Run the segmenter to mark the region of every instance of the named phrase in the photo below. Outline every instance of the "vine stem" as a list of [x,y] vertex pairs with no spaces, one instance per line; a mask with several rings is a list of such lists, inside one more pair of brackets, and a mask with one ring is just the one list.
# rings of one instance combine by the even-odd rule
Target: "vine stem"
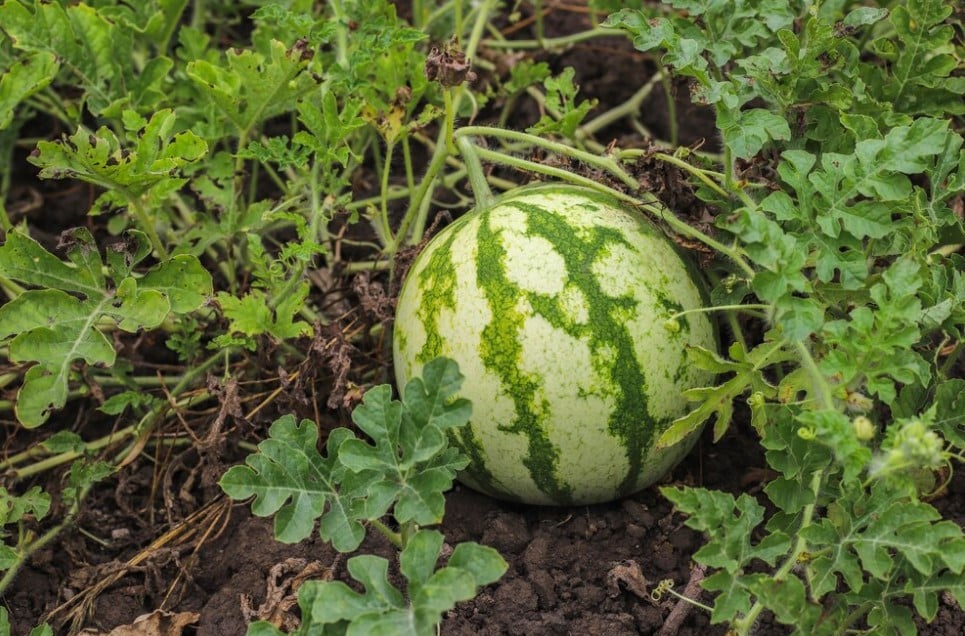
[[[670,211],[652,193],[642,193],[646,198],[642,201],[638,198],[610,188],[591,179],[557,168],[484,148],[477,147],[473,150],[479,158],[502,163],[526,171],[531,171],[592,188],[639,207],[650,214],[666,223],[677,233],[701,242],[729,258],[742,269],[750,279],[757,273],[745,260],[737,248],[727,246],[683,221]],[[613,156],[600,156],[524,132],[480,126],[465,126],[454,132],[457,138],[468,135],[491,136],[539,146],[558,154],[571,157],[608,172],[619,179],[633,191],[639,190],[639,183],[621,167]],[[690,166],[691,171],[698,170]]]
[[[577,149],[562,143],[542,138],[526,132],[482,126],[466,126],[461,128],[454,134],[458,137],[467,135],[471,136],[494,137],[541,147],[554,153],[569,156],[590,165],[607,171],[629,187],[635,189],[639,188],[639,183],[621,167],[617,161],[611,156],[603,156]],[[497,159],[496,155],[492,156]]]
[[167,250],[164,246],[158,234],[154,224],[149,217],[138,197],[128,194],[127,198],[135,217],[144,229],[157,253],[160,260],[164,261],[169,258],[169,254]]
[[677,147],[679,138],[679,127],[678,123],[676,103],[674,99],[672,87],[669,75],[661,65],[657,74],[660,78],[665,93],[670,134],[669,142],[672,147]]
[[381,232],[386,242],[396,242],[392,234],[388,211],[388,201],[387,197],[391,164],[394,152],[395,142],[392,140],[386,143],[385,155],[382,169],[380,189],[381,195],[380,208],[380,220]]
[[659,203],[659,207],[652,205],[642,205],[643,208],[658,216],[674,230],[679,234],[697,240],[727,257],[745,272],[748,278],[752,278],[757,274],[751,265],[746,262],[737,248],[725,245],[717,240],[689,225]]
[[348,68],[348,57],[347,53],[348,47],[348,36],[347,34],[348,24],[342,0],[331,0],[331,4],[336,23],[336,61],[339,66],[343,68]]
[[[395,236],[385,247],[384,252],[389,258],[396,253],[403,242],[407,241],[413,245],[421,240],[430,203],[429,194],[439,178],[439,174],[444,166],[452,148],[452,138],[451,133],[454,119],[465,91],[461,90],[452,95],[444,96],[446,109],[444,125],[440,131],[436,146],[428,167]],[[495,4],[495,0],[485,0],[478,8],[478,13],[464,51],[468,59],[472,60],[480,43],[482,34]]]
[[445,150],[451,155],[456,155],[456,148],[454,144],[454,132],[455,106],[453,98],[453,88],[447,88],[443,91],[445,112],[444,125]]
[[[790,555],[772,577],[776,583],[783,582],[798,563],[801,556],[807,550],[807,541],[798,535]],[[801,524],[798,529],[810,526],[816,507],[816,503],[824,478],[824,470],[818,470],[811,476],[810,489],[815,499],[803,508]],[[752,606],[745,616],[735,621],[732,626],[739,636],[746,636],[750,634],[759,615],[764,609],[763,605],[758,599]]]
[[402,534],[392,530],[378,519],[372,519],[368,522],[387,538],[393,546],[400,550],[404,548]]
[[772,305],[748,303],[749,304],[741,304],[721,305],[706,307],[698,307],[676,313],[668,318],[672,320],[691,314],[698,313],[709,313],[719,311],[729,311],[764,310],[770,310]]
[[596,27],[591,29],[570,35],[539,40],[508,40],[501,38],[487,39],[484,43],[488,49],[541,49],[550,50],[564,48],[588,40],[601,37],[625,35],[622,30],[602,27]]
[[581,185],[613,195],[627,203],[638,204],[638,200],[631,196],[611,189],[589,178],[574,174],[566,170],[515,157],[498,152],[476,146],[475,151],[479,158],[501,163],[521,170],[539,173],[558,179]]
[[55,539],[65,529],[72,524],[80,510],[80,505],[86,497],[93,484],[84,487],[79,491],[75,501],[71,505],[62,522],[50,529],[34,541],[17,551],[17,561],[7,569],[0,581],[0,597],[14,580],[22,567],[31,556]]
[[[63,521],[18,551],[18,561],[8,569],[0,581],[0,596],[12,582],[22,566],[30,556],[52,541],[64,530],[72,524],[93,484],[88,484],[79,491]],[[120,460],[134,451],[138,450],[138,441],[144,438],[164,409],[171,405],[166,403],[162,406],[153,408],[138,423],[99,440],[84,445],[87,451],[108,446],[115,441],[139,432],[134,442],[116,458]],[[33,464],[22,470],[15,470],[13,476],[14,481],[81,457],[82,453],[70,451]],[[185,374],[171,392],[172,397],[186,390],[193,380],[222,358],[228,352],[218,352],[203,363]],[[193,402],[210,397],[206,391],[202,396],[197,396],[187,402]]]
[[[93,441],[85,443],[81,451],[66,451],[31,464],[23,468],[13,468],[9,460],[0,464],[0,468],[12,468],[12,479],[16,482],[26,477],[43,472],[79,458],[85,454],[106,448],[130,436],[143,437],[144,433],[150,429],[163,412],[171,404],[165,403],[151,409],[139,422]],[[170,392],[172,396],[181,394],[199,377],[206,373],[208,369],[233,352],[232,348],[222,352],[218,352],[184,374]],[[187,403],[194,403],[210,398],[206,391],[200,395],[192,397]],[[28,459],[30,451],[26,451],[14,457]],[[131,447],[120,455],[125,456]]]
[[[807,541],[800,536],[800,530],[810,526],[816,509],[818,497],[825,477],[825,469],[814,471],[810,481],[810,489],[813,496],[812,502],[806,505],[803,509],[798,535],[790,555],[772,577],[777,583],[785,580],[807,549]],[[801,358],[801,363],[811,377],[820,407],[829,410],[834,408],[831,392],[826,380],[806,345],[799,340],[793,343]],[[758,617],[765,607],[757,599],[745,616],[734,623],[738,636],[745,636],[750,633]]]
[[463,158],[475,201],[476,209],[482,209],[490,206],[494,198],[485,176],[478,153],[468,137],[461,136],[455,141]]
[[821,408],[825,410],[834,410],[834,405],[831,389],[824,375],[820,370],[815,360],[807,346],[801,341],[795,341],[794,346],[800,355],[802,365],[807,371],[810,376]]
[[[312,166],[311,193],[311,220],[307,235],[314,240],[318,240],[326,245],[328,239],[324,220],[331,208],[331,204],[328,200],[322,201],[320,192],[317,186],[318,182],[318,162]],[[300,260],[292,274],[283,284],[279,291],[269,299],[269,308],[276,309],[280,303],[287,299],[290,295],[301,282],[309,264],[309,260]],[[327,259],[330,250],[326,250]],[[385,203],[383,196],[383,208]]]
[[0,287],[9,300],[13,300],[25,292],[26,289],[7,277],[0,276]]
[[652,92],[656,84],[663,79],[663,75],[658,72],[629,98],[619,105],[603,113],[579,127],[576,132],[577,139],[582,140],[609,125],[625,117],[636,114],[640,109],[642,103]]

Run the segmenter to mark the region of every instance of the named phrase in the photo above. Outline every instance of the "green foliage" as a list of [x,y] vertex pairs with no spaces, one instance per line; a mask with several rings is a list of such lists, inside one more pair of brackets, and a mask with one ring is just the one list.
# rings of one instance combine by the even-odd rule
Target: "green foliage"
[[307,70],[311,53],[304,44],[289,48],[281,42],[273,40],[267,55],[252,50],[235,50],[227,52],[224,61],[217,64],[204,60],[191,61],[186,68],[186,74],[197,84],[202,100],[197,107],[217,113],[217,117],[209,117],[209,121],[223,120],[232,123],[233,130],[208,130],[207,134],[221,137],[228,133],[247,137],[255,125],[281,113],[292,111],[302,95],[317,87],[317,82]]
[[[714,106],[725,144],[737,157],[752,157],[769,141],[788,141],[792,146],[809,137],[833,143],[842,123],[825,121],[842,110],[866,128],[877,120],[892,125],[911,122],[910,115],[962,114],[965,82],[949,76],[956,65],[953,41],[955,28],[944,22],[952,9],[940,0],[907,3],[891,12],[864,7],[855,8],[837,24],[817,11],[806,12],[807,2],[784,3],[771,0],[743,0],[739,2],[706,1],[670,3],[688,13],[651,17],[639,10],[626,9],[611,15],[606,24],[626,30],[639,50],[662,50],[664,64],[697,82],[696,98]],[[862,60],[855,40],[843,36],[883,21],[887,16],[894,35],[873,38],[869,47],[885,65]],[[799,113],[808,126],[791,140],[791,129]],[[753,98],[764,98],[772,108],[744,108]],[[803,12],[806,17],[800,33],[792,29],[795,17]],[[841,130],[840,140],[855,139],[854,131]],[[691,16],[699,16],[699,26]],[[738,68],[726,67],[732,61]]]
[[791,3],[774,0],[740,0],[736,2],[714,0],[696,1],[683,0],[670,3],[700,20],[700,26],[683,14],[673,14],[669,17],[649,17],[640,10],[624,9],[610,16],[605,25],[624,29],[630,33],[637,48],[642,51],[661,49],[663,53],[662,63],[672,67],[678,73],[695,79],[698,87],[695,98],[716,107],[718,126],[726,146],[738,157],[752,157],[769,141],[790,139],[790,126],[781,116],[761,108],[742,108],[756,96],[748,88],[746,78],[734,73],[725,73],[723,67],[731,60],[744,58],[763,51],[776,32],[790,26],[796,16]]
[[124,111],[125,133],[137,135],[132,148],[122,143],[115,133],[104,126],[93,133],[80,129],[69,137],[57,142],[38,142],[37,153],[30,160],[41,168],[40,176],[44,178],[73,178],[83,180],[105,188],[112,201],[117,201],[119,195],[126,204],[156,189],[167,193],[183,185],[186,181],[173,176],[184,166],[202,158],[208,149],[206,143],[191,131],[177,131],[177,118],[173,111],[166,108],[153,114],[149,120],[145,120],[132,111]]
[[[639,50],[654,53],[664,75],[688,78],[693,102],[710,106],[723,155],[694,151],[622,150],[594,137],[607,122],[637,118],[652,102],[627,101],[585,123],[594,102],[579,99],[575,74],[524,54],[533,47],[495,36],[492,2],[457,15],[452,4],[422,11],[407,25],[388,0],[214,4],[195,16],[184,0],[68,2],[0,0],[0,290],[0,344],[11,365],[6,382],[19,389],[14,409],[23,426],[38,427],[71,398],[107,390],[101,413],[140,422],[120,436],[125,444],[146,438],[161,416],[207,373],[258,380],[318,362],[292,343],[323,326],[349,324],[347,349],[385,333],[345,308],[347,274],[388,271],[399,249],[421,243],[434,201],[455,201],[480,158],[556,178],[578,178],[554,166],[586,171],[595,186],[619,180],[645,211],[724,256],[711,267],[718,304],[748,306],[729,319],[727,354],[692,350],[691,362],[720,375],[718,384],[689,391],[695,410],[673,424],[663,444],[713,419],[715,438],[726,433],[744,399],[775,477],[763,489],[769,503],[697,489],[667,489],[666,494],[709,539],[696,558],[712,566],[713,618],[747,634],[765,609],[800,633],[915,633],[914,615],[933,618],[942,593],[962,601],[962,530],[939,518],[923,496],[942,489],[965,449],[965,379],[954,377],[965,351],[965,231],[959,210],[965,186],[962,117],[965,113],[960,16],[943,0],[873,3],[754,0],[593,1],[592,11],[615,11],[603,24],[624,31]],[[371,389],[353,417],[365,440],[338,428],[319,454],[316,425],[281,417],[246,465],[228,471],[221,485],[234,497],[252,497],[256,514],[274,515],[278,537],[292,542],[318,531],[340,549],[354,549],[371,526],[386,530],[400,545],[401,590],[389,584],[390,563],[364,555],[348,562],[358,586],[311,582],[302,587],[303,631],[427,633],[451,605],[497,577],[506,564],[482,547],[460,546],[440,564],[440,536],[419,526],[438,522],[444,511],[442,494],[465,461],[447,447],[447,432],[468,418],[468,405],[452,400],[456,375],[441,365],[395,402],[386,387]],[[114,468],[80,461],[64,477],[65,514],[29,484],[0,493],[2,592],[36,544],[34,532],[58,533],[73,517],[90,487]],[[43,178],[93,185],[90,230],[70,230],[53,253],[32,238],[39,214],[8,211],[15,156],[36,144],[31,160]],[[644,158],[689,172],[714,219],[710,237],[638,192],[637,162]],[[512,70],[476,68],[483,81],[444,89],[424,76],[427,51],[455,34],[470,59],[479,53],[475,34],[490,34],[489,51],[505,50]],[[87,431],[58,430],[2,467],[14,479],[117,444],[115,437],[85,442]],[[120,352],[142,337],[170,348],[186,366],[183,377],[164,372],[165,401],[145,390],[159,379]],[[449,143],[481,105],[504,104],[499,127],[467,129],[471,151],[459,161]],[[513,104],[533,97],[544,115],[527,134],[512,129]],[[36,142],[20,134],[31,121],[68,134]],[[509,172],[496,170],[472,183],[482,198],[486,177],[502,187]],[[557,164],[524,159],[548,154],[568,159]],[[593,29],[576,37],[612,36],[612,29]],[[10,631],[6,611],[0,607],[0,634]],[[351,608],[352,616],[334,611],[332,598]],[[277,633],[267,624],[254,624],[251,633]],[[388,513],[399,533],[379,524]]]
[[874,86],[881,91],[883,103],[893,103],[895,111],[911,114],[940,115],[946,114],[957,115],[965,114],[965,77],[949,77],[960,64],[960,53],[954,50],[955,27],[946,21],[954,10],[952,6],[939,0],[913,0],[905,4],[897,4],[891,11],[890,22],[895,30],[896,38],[878,38],[872,44],[872,48],[879,56],[892,64],[891,74],[881,73],[871,76],[879,81]]
[[[164,97],[163,81],[174,63],[162,54],[142,62],[138,39],[146,37],[161,46],[180,17],[184,2],[161,1],[141,3],[140,14],[122,5],[113,11],[103,11],[82,3],[68,6],[64,3],[21,0],[6,0],[0,7],[0,26],[16,50],[25,52],[19,63],[30,67],[29,80],[34,90],[18,91],[22,98],[51,83],[78,84],[84,87],[83,106],[98,116],[118,117],[125,108],[144,114],[153,111]],[[79,123],[80,105],[64,104],[71,122]],[[12,79],[11,88],[17,87]]]
[[22,524],[27,516],[37,520],[43,519],[50,510],[51,502],[50,496],[41,490],[39,486],[34,486],[19,496],[15,496],[5,488],[0,487],[0,537],[3,541],[0,545],[0,570],[5,570],[14,566],[20,559],[17,550],[17,545],[10,546],[7,541],[8,531],[5,527],[11,524]]
[[[347,3],[345,16],[314,15],[308,5],[266,6],[254,12],[252,40],[219,52],[214,34],[236,39],[229,16],[212,16],[211,34],[182,24],[183,1],[167,0],[130,4],[112,2],[72,5],[24,0],[0,2],[0,128],[19,125],[35,111],[56,118],[72,133],[55,140],[41,140],[29,159],[45,179],[78,180],[94,185],[97,196],[88,213],[99,216],[109,233],[135,237],[125,249],[87,243],[73,251],[77,259],[63,264],[39,247],[14,256],[26,244],[15,231],[6,242],[0,276],[37,288],[4,311],[23,320],[4,326],[4,337],[15,340],[11,360],[40,362],[26,372],[17,407],[21,421],[35,427],[67,399],[71,363],[81,358],[91,365],[112,366],[116,352],[102,331],[115,327],[131,332],[162,327],[169,333],[166,344],[185,361],[196,361],[209,349],[243,347],[253,351],[264,343],[279,343],[311,334],[311,322],[328,322],[312,304],[304,274],[332,251],[327,225],[351,200],[351,174],[373,149],[373,129],[362,116],[363,105],[386,110],[401,104],[399,127],[424,126],[440,115],[423,98],[433,92],[423,73],[425,35],[399,21],[390,2]],[[27,357],[23,345],[45,331],[22,315],[26,307],[40,320],[55,310],[70,319],[52,329],[72,343]],[[266,175],[277,187],[276,197],[260,199],[244,184],[249,175]],[[190,316],[213,293],[212,280],[220,280],[216,305],[225,319],[223,331],[210,311],[201,319]],[[293,125],[286,135],[268,136],[263,129],[268,122],[287,119]],[[27,257],[39,257],[42,267],[26,266]],[[363,25],[349,36],[348,20]],[[3,227],[13,227],[1,207]],[[16,336],[28,324],[32,335]],[[163,304],[171,304],[170,321]]]
[[[168,415],[194,400],[214,397],[201,380],[209,370],[229,377],[238,356],[257,351],[258,363],[244,364],[254,381],[306,363],[306,348],[289,344],[343,318],[319,289],[319,271],[339,285],[349,259],[354,270],[384,270],[407,235],[392,246],[356,242],[342,257],[344,217],[354,223],[375,207],[352,204],[359,167],[383,161],[378,115],[391,112],[403,137],[441,119],[442,95],[424,76],[427,35],[398,19],[393,3],[377,0],[326,4],[322,9],[303,1],[251,8],[221,1],[194,12],[184,0],[61,2],[0,0],[0,266],[0,347],[10,365],[3,384],[17,399],[0,404],[26,427],[39,427],[72,399],[95,397],[101,414],[116,418],[118,432],[91,441],[86,430],[53,430],[28,453],[14,453],[3,469],[14,481],[61,466],[94,448],[135,459],[134,446],[121,450],[118,445],[143,443]],[[422,476],[400,482],[401,515],[425,520],[442,516],[441,495],[426,492],[442,486],[444,472],[460,465],[453,456]],[[7,211],[12,186],[34,170],[13,171],[13,159],[35,146],[29,157],[42,179],[54,179],[51,213]],[[49,222],[87,212],[89,230],[71,230],[56,249],[36,242]],[[344,500],[360,509],[343,512],[344,528],[329,531],[352,543],[365,515],[358,496]],[[154,356],[158,346],[172,350],[185,366],[181,374]],[[39,141],[20,134],[25,124],[55,133]],[[286,526],[289,537],[304,532],[305,519],[295,513]],[[0,580],[0,593],[11,583],[20,560]],[[407,138],[400,138],[411,175],[415,174]],[[394,468],[404,474],[415,466],[406,459]],[[280,439],[299,435],[279,423]],[[54,534],[69,526],[45,519]],[[67,486],[79,499],[85,487]],[[346,481],[374,478],[371,471]],[[165,395],[148,390],[161,384]],[[363,118],[364,106],[376,116]]]
[[776,362],[793,359],[793,354],[782,341],[775,342],[768,340],[749,352],[745,351],[741,343],[733,343],[729,348],[730,361],[710,351],[699,347],[688,349],[687,355],[690,362],[700,368],[718,375],[733,373],[732,377],[717,386],[690,389],[684,392],[689,400],[698,404],[693,411],[677,419],[661,436],[657,443],[658,447],[668,447],[678,443],[681,439],[701,426],[711,417],[715,417],[714,440],[720,440],[732,421],[734,400],[749,391],[755,396],[751,406],[755,409],[762,400],[775,398],[778,390],[766,377],[763,370]]
[[301,308],[308,294],[308,284],[297,285],[294,291],[280,301],[276,307],[272,308],[265,293],[256,289],[241,297],[222,292],[216,296],[226,318],[230,321],[229,336],[222,336],[214,340],[215,344],[242,343],[250,349],[255,350],[257,346],[253,336],[268,334],[278,340],[282,340],[310,334],[312,328],[308,323],[294,318]]
[[[302,613],[302,625],[294,634],[344,634],[348,635],[389,634],[416,636],[429,636],[436,633],[441,617],[459,602],[472,599],[481,587],[499,579],[506,570],[506,564],[494,549],[474,543],[457,544],[443,566],[437,569],[444,538],[442,534],[433,530],[419,530],[407,543],[399,556],[399,571],[408,583],[402,592],[390,583],[388,559],[370,555],[361,555],[350,558],[347,564],[348,573],[364,587],[364,593],[359,593],[341,581],[307,581],[299,591],[299,603]],[[249,636],[282,633],[269,624],[256,622],[249,629]]]
[[[449,445],[448,431],[467,424],[471,409],[468,401],[454,397],[464,379],[455,362],[441,358],[426,365],[422,378],[414,378],[405,388],[402,401],[393,400],[388,384],[371,388],[352,415],[355,423],[370,439],[358,439],[349,429],[339,428],[329,432],[324,456],[317,451],[318,429],[313,422],[284,415],[271,426],[268,437],[246,461],[246,465],[231,467],[219,484],[232,499],[254,498],[251,511],[258,516],[274,515],[276,539],[294,543],[308,537],[318,519],[320,536],[342,553],[356,550],[364,538],[366,522],[384,528],[379,521],[388,512],[400,527],[400,535],[389,534],[400,543],[399,568],[409,584],[404,595],[388,581],[388,560],[370,555],[355,556],[348,561],[348,572],[366,588],[362,594],[339,582],[308,582],[299,589],[299,601],[303,614],[300,633],[343,634],[395,633],[419,635],[433,633],[442,615],[460,601],[475,597],[478,588],[499,579],[508,567],[495,550],[472,543],[457,544],[445,566],[436,570],[443,542],[441,533],[418,528],[441,522],[444,511],[443,493],[450,488],[456,472],[467,465],[467,459]],[[249,634],[280,634],[268,624],[252,624]]]
[[[544,62],[534,62],[530,60],[523,60],[518,64],[514,65],[510,71],[510,76],[503,86],[509,96],[515,95],[532,85],[547,81],[550,77],[550,70],[548,65]],[[569,98],[572,98],[575,93],[571,93]],[[570,76],[570,81],[572,84],[572,76]],[[563,79],[559,78],[557,84]]]
[[[701,488],[664,488],[660,490],[688,517],[687,526],[708,533],[709,542],[694,555],[694,559],[718,570],[704,581],[706,589],[717,592],[712,617],[715,622],[729,622],[742,630],[751,627],[757,613],[747,613],[755,601],[775,612],[779,621],[795,626],[795,634],[840,634],[855,622],[854,610],[867,615],[868,624],[881,633],[910,633],[911,614],[901,601],[910,601],[917,612],[928,621],[935,617],[939,595],[947,590],[961,603],[965,600],[962,572],[965,568],[965,538],[957,524],[942,519],[932,506],[908,497],[907,491],[888,481],[879,479],[863,484],[860,479],[828,479],[827,468],[832,465],[832,453],[817,451],[793,429],[799,424],[786,415],[774,419],[763,435],[770,465],[782,474],[765,488],[769,499],[781,512],[762,525],[765,509],[745,494],[736,500],[730,495]],[[941,448],[920,424],[898,428],[901,442],[896,442],[875,461],[888,466],[898,453],[903,467],[920,466],[921,448],[929,448],[933,456]],[[748,573],[757,560],[773,567],[790,551],[792,540],[798,544],[796,560],[786,562],[772,574]],[[801,519],[799,510],[816,507],[826,511],[819,517]],[[825,607],[813,603],[811,599],[825,599]],[[845,595],[839,592],[841,584],[847,587]],[[750,536],[761,536],[752,544]]]
[[68,261],[63,261],[29,237],[17,231],[11,232],[0,249],[0,275],[37,288],[26,291],[0,308],[0,341],[8,341],[10,360],[17,362],[36,362],[25,373],[16,404],[17,417],[25,426],[35,427],[44,423],[53,410],[63,407],[67,398],[69,376],[74,362],[81,359],[89,365],[114,365],[116,354],[113,343],[105,333],[105,327],[130,332],[157,327],[171,313],[186,313],[197,309],[211,292],[212,284],[210,275],[193,256],[179,255],[155,265],[142,275],[135,275],[131,269],[145,258],[150,250],[143,233],[129,232],[129,242],[113,244],[102,258],[90,233],[83,227],[63,233],[61,243],[66,249]]
[[[33,486],[19,495],[13,494],[4,487],[0,488],[0,579],[4,584],[9,583],[20,568],[34,553],[52,540],[57,535],[59,527],[42,534],[37,533],[41,523],[51,510],[52,498],[38,486]],[[58,506],[66,510],[66,523],[77,515],[86,495],[92,486],[112,474],[116,468],[105,462],[80,459],[72,463],[66,477]],[[4,607],[0,607],[0,633],[10,633],[9,619]],[[52,634],[46,623],[31,630],[30,634]]]
[[[746,397],[769,466],[780,474],[763,489],[777,512],[767,519],[758,501],[697,488],[669,488],[662,490],[688,518],[687,525],[707,533],[708,542],[693,558],[717,570],[703,584],[716,594],[711,619],[730,624],[736,634],[749,634],[764,609],[800,634],[836,634],[859,628],[881,633],[915,634],[913,612],[931,621],[945,591],[962,603],[963,530],[940,516],[921,496],[943,489],[948,473],[963,456],[962,379],[949,377],[962,353],[962,260],[955,253],[963,236],[963,221],[954,208],[963,191],[965,160],[961,130],[965,85],[954,73],[962,57],[949,4],[934,0],[898,3],[890,10],[842,3],[670,1],[675,11],[620,10],[606,22],[627,32],[638,49],[657,52],[672,73],[692,78],[694,99],[713,106],[725,150],[721,190],[699,192],[717,210],[716,229],[736,246],[715,298],[763,303],[768,329],[761,343],[748,342],[735,320],[731,325],[739,337],[725,357],[692,351],[694,364],[722,375],[718,385],[690,391],[695,410],[674,423],[660,444],[680,437],[713,417],[719,438],[732,420],[734,400]],[[936,342],[953,343],[946,361]]]
[[[129,407],[135,409],[158,406],[162,405],[162,400],[150,394],[129,390],[114,395],[104,401],[99,410],[110,415],[116,415],[122,413]],[[45,442],[49,445],[50,439]]]
[[318,430],[314,423],[307,420],[297,424],[293,416],[285,416],[275,421],[269,430],[269,438],[259,444],[259,452],[246,457],[246,466],[235,466],[228,470],[219,483],[230,497],[240,500],[253,496],[252,512],[259,516],[275,515],[275,536],[280,542],[295,543],[309,536],[317,519],[321,518],[320,535],[340,550],[349,551],[358,547],[365,533],[360,521],[362,502],[343,494],[345,477],[349,478],[349,487],[356,486],[344,467],[337,463],[337,448],[352,435],[348,429],[339,429],[328,435],[326,456],[319,455],[316,449]]
[[[552,114],[543,115],[541,119],[528,130],[533,134],[542,135],[557,133],[569,138],[573,137],[578,127],[591,109],[595,106],[597,100],[586,100],[576,103],[576,96],[579,88],[573,82],[574,70],[570,66],[557,76],[546,77],[543,81],[546,91],[546,107]],[[539,76],[539,74],[530,72],[525,76],[516,75],[517,81]]]
[[0,76],[0,130],[7,128],[11,123],[15,113],[15,109],[20,103],[50,84],[56,72],[54,55],[48,52],[38,52],[25,55],[12,63],[9,67],[5,68]]
[[231,467],[221,479],[222,488],[234,499],[255,498],[251,509],[259,516],[275,515],[276,538],[286,542],[298,542],[310,534],[316,520],[320,519],[320,536],[341,551],[355,550],[364,538],[363,522],[379,519],[392,509],[394,518],[400,523],[433,524],[441,521],[444,505],[442,493],[450,488],[456,472],[468,463],[447,443],[446,430],[466,424],[471,410],[468,401],[451,399],[463,379],[454,362],[442,360],[426,367],[423,379],[416,378],[407,385],[402,401],[391,400],[391,387],[384,385],[368,390],[361,405],[353,411],[353,420],[373,441],[358,440],[348,429],[340,428],[329,433],[324,457],[317,452],[318,428],[307,419],[298,424],[292,416],[282,417],[271,426],[268,439],[259,444],[259,452],[248,457],[245,466]]

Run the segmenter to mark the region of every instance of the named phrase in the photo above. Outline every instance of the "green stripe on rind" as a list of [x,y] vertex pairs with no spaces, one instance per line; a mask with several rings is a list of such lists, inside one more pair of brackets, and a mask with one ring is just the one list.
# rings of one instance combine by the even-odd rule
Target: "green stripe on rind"
[[500,484],[486,466],[486,459],[481,442],[476,437],[472,426],[465,426],[455,431],[450,431],[450,440],[469,458],[470,462],[459,477],[460,481],[465,482],[476,489],[505,500],[523,503],[522,499],[517,495]]
[[522,350],[519,338],[526,317],[517,310],[518,290],[507,278],[505,268],[505,252],[500,235],[492,230],[491,215],[484,213],[479,230],[476,262],[477,284],[487,298],[492,315],[490,322],[484,327],[480,344],[480,356],[486,368],[495,373],[515,404],[516,418],[510,425],[499,425],[500,430],[525,436],[528,441],[528,452],[523,461],[537,487],[556,502],[569,503],[572,499],[572,489],[557,478],[558,451],[551,443],[538,413],[548,411],[546,404],[537,404],[537,393],[541,385],[539,377],[521,370]]
[[[554,326],[578,338],[588,338],[592,356],[591,360],[597,377],[613,378],[618,389],[615,396],[616,403],[608,422],[608,430],[622,441],[628,463],[628,470],[618,489],[620,496],[629,494],[635,489],[645,453],[650,445],[655,427],[639,425],[641,415],[655,422],[649,411],[645,389],[647,385],[643,371],[634,351],[632,338],[626,327],[617,321],[614,310],[635,311],[638,303],[632,296],[612,297],[604,293],[592,271],[591,263],[598,255],[607,251],[612,244],[619,244],[632,249],[620,231],[602,226],[576,228],[564,218],[545,209],[518,201],[506,203],[526,214],[528,235],[546,238],[557,248],[557,253],[564,258],[567,280],[581,291],[586,299],[589,311],[589,321],[580,325],[569,324],[557,298],[529,294],[528,298],[537,315],[541,315]],[[603,355],[604,348],[616,355]],[[554,493],[544,491],[556,500]]]
[[[414,279],[407,280],[401,295],[406,295],[408,285],[415,285],[422,297],[415,312],[425,331],[425,340],[414,359],[421,366],[442,355],[452,355],[451,351],[445,349],[439,326],[440,315],[444,309],[456,310],[457,273],[452,257],[455,241],[461,237],[460,230],[480,215],[471,213],[460,218],[426,246],[425,253],[428,259],[419,264],[420,270],[414,272]],[[450,432],[451,439],[471,460],[464,474],[480,489],[509,500],[518,499],[508,490],[502,487],[487,468],[481,443],[476,438],[471,426],[467,426],[458,431]],[[395,350],[397,363],[403,359],[398,351],[407,349],[408,343],[396,334]],[[407,369],[406,379],[416,374],[414,369]],[[397,364],[397,375],[402,375]]]
[[438,329],[438,321],[440,313],[444,308],[455,309],[456,303],[455,293],[457,282],[451,258],[452,244],[458,236],[458,228],[469,221],[467,216],[458,220],[447,234],[439,237],[445,239],[438,247],[432,246],[427,263],[418,274],[418,286],[423,296],[417,314],[425,328],[426,340],[416,358],[419,363],[424,365],[443,354],[443,342]]

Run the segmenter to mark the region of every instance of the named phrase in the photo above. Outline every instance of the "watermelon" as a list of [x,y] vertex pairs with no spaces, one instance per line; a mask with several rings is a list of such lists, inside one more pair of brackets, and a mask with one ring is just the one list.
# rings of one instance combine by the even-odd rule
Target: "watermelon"
[[393,340],[394,370],[400,388],[436,356],[455,359],[466,378],[460,395],[471,400],[473,411],[469,424],[453,433],[453,441],[470,459],[470,465],[457,477],[464,485],[498,498],[532,504],[567,505],[599,503],[627,496],[661,479],[691,449],[699,430],[671,446],[655,449],[655,442],[672,421],[689,411],[684,390],[709,384],[713,377],[687,363],[688,344],[717,350],[715,330],[708,313],[692,313],[678,319],[679,329],[666,329],[667,321],[678,312],[705,306],[703,291],[691,268],[660,230],[616,199],[585,187],[561,184],[521,186],[500,196],[490,206],[467,213],[434,237],[413,261],[398,298]]

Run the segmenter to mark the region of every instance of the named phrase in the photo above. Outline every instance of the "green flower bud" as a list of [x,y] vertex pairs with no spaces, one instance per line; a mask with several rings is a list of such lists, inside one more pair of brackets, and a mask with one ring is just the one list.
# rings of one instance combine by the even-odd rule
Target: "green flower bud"
[[762,392],[756,391],[751,394],[747,401],[748,405],[752,408],[758,408],[763,407],[766,401],[764,396]]
[[854,418],[852,422],[857,439],[863,441],[871,441],[875,436],[876,432],[876,428],[873,422],[867,417],[862,415]]
[[907,461],[924,468],[936,468],[943,464],[943,441],[934,431],[928,430],[926,424],[919,419],[913,419],[904,425],[897,436],[895,450],[899,451]]

